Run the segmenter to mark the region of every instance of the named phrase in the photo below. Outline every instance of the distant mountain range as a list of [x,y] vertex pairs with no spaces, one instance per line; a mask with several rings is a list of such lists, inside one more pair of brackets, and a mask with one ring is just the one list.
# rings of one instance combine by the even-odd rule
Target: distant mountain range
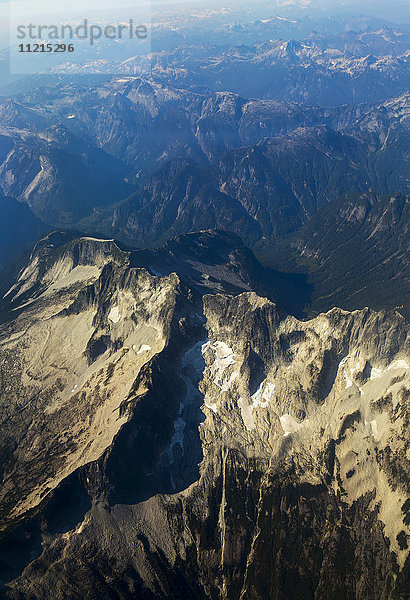
[[[28,206],[44,230],[57,226],[115,238],[131,247],[148,248],[159,247],[176,236],[203,229],[223,230],[237,234],[267,265],[285,271],[299,267],[289,258],[293,251],[281,251],[299,231],[307,231],[312,218],[322,219],[322,208],[347,194],[383,196],[408,192],[409,152],[408,31],[396,27],[360,25],[357,32],[342,30],[337,24],[320,32],[294,32],[303,23],[274,20],[252,24],[251,29],[288,26],[298,40],[267,40],[251,45],[199,47],[185,43],[164,53],[153,52],[150,75],[102,78],[56,76],[42,80],[35,77],[21,83],[19,91],[0,101],[0,185],[4,195]],[[404,304],[398,291],[397,306]],[[343,294],[336,300],[343,305]]]
[[136,56],[132,43],[113,43],[91,60],[86,40],[45,74],[26,77],[3,74],[8,67],[7,51],[0,55],[0,588],[0,597],[16,600],[408,600],[410,520],[409,475],[409,202],[410,28],[363,16],[349,16],[352,0],[340,4],[338,17],[324,13],[325,0],[274,3],[284,11],[272,15],[272,2],[256,2],[231,8],[200,5],[154,11],[152,53]]

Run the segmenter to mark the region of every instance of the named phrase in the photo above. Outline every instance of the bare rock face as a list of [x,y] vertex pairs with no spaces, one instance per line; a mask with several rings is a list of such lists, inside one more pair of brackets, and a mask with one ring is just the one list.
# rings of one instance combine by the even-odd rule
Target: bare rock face
[[408,329],[400,314],[365,310],[350,313],[336,309],[305,322],[281,312],[274,303],[249,291],[235,296],[211,288],[204,296],[175,273],[160,277],[130,265],[130,257],[112,242],[82,238],[54,248],[53,238],[42,242],[3,301],[6,318],[0,330],[1,454],[1,531],[0,574],[6,599],[127,599],[258,600],[317,599],[404,600],[408,589],[408,545],[409,527],[408,470],[409,436]]

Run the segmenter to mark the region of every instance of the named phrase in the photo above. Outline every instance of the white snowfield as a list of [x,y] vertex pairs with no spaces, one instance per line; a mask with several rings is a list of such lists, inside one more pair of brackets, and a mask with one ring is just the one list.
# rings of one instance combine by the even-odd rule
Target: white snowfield
[[108,316],[109,320],[113,323],[116,324],[120,321],[121,317],[120,311],[118,306],[114,306],[116,307],[111,308],[110,312]]
[[252,402],[252,408],[254,409],[258,407],[266,408],[269,402],[274,398],[276,387],[275,383],[269,382],[265,380],[260,385],[257,391],[251,396]]
[[300,430],[304,426],[306,426],[309,422],[309,420],[306,420],[300,423],[297,422],[295,418],[288,414],[284,414],[284,415],[280,417],[280,422],[282,426],[284,433],[284,438]]
[[149,352],[152,350],[152,347],[146,344],[143,344],[143,346],[142,344],[137,352],[137,347],[136,345],[133,345],[133,350],[137,353],[135,354],[140,355],[144,353]]
[[[361,361],[357,360],[354,366],[350,368],[345,368],[348,363],[353,358],[349,355],[342,359],[339,365],[339,371],[342,372],[345,383],[345,388],[348,389],[353,386],[355,377],[364,367]],[[389,366],[385,368],[370,366],[370,381],[374,381],[380,378],[388,372],[392,370],[407,369],[409,368],[408,364],[404,359],[399,359],[392,362]]]
[[210,350],[214,352],[215,358],[212,366],[214,374],[214,383],[221,387],[224,374],[228,368],[236,363],[235,354],[232,349],[224,342],[220,341],[216,341],[213,345],[205,344],[202,349],[203,355]]

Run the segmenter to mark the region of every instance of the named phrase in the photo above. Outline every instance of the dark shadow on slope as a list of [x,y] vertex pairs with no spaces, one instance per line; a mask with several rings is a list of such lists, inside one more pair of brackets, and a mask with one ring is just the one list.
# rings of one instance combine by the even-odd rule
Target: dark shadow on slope
[[344,357],[338,356],[337,350],[335,348],[331,349],[327,349],[324,351],[322,367],[318,375],[316,393],[317,391],[317,402],[321,404],[324,402],[331,392],[334,386],[337,375],[339,370],[340,362]]
[[31,562],[40,556],[42,549],[42,538],[40,525],[37,520],[33,520],[21,525],[10,534],[0,540],[0,598],[8,598],[5,594],[7,590],[6,584],[19,576],[25,567]]
[[4,535],[0,541],[0,599],[7,589],[6,584],[18,577],[27,566],[41,555],[44,549],[43,544],[44,534],[49,535],[63,534],[73,530],[84,520],[85,514],[92,508],[91,499],[87,492],[84,483],[84,469],[79,469],[64,480],[59,485],[45,501],[42,508],[37,514]]
[[92,504],[91,499],[87,492],[85,482],[85,469],[79,469],[62,481],[52,495],[44,511],[42,518],[42,526],[47,529],[47,532],[53,534],[62,534],[74,530],[84,519],[85,514],[91,509]]
[[201,349],[205,341],[200,341],[184,354],[181,367],[181,376],[185,387],[182,398],[174,424],[174,429],[169,446],[160,456],[160,471],[167,481],[168,493],[174,493],[185,489],[199,478],[199,465],[203,457],[201,443],[198,430],[199,426],[205,419],[201,409],[204,399],[203,395],[198,388],[199,384],[202,379],[205,368],[205,363]]
[[304,307],[310,303],[313,290],[313,286],[309,284],[306,274],[281,272],[262,266],[250,249],[245,246],[239,236],[230,232],[215,230],[208,230],[179,236],[158,250],[138,250],[131,253],[130,259],[132,267],[142,267],[148,269],[152,274],[165,276],[175,271],[186,285],[198,291],[201,295],[220,293],[235,295],[248,291],[253,291],[277,304],[282,310],[299,318],[305,318]]
[[205,366],[201,351],[202,342],[197,342],[183,354],[181,368],[179,367],[178,349],[172,344],[141,371],[135,384],[135,394],[142,384],[148,388],[147,393],[142,396],[133,395],[128,402],[128,408],[132,410],[133,415],[130,421],[123,426],[104,462],[104,475],[108,480],[108,501],[110,505],[119,504],[136,504],[158,494],[172,494],[183,490],[199,479],[199,466],[203,458],[201,441],[199,435],[199,425],[205,420],[202,411],[203,397],[198,388]]

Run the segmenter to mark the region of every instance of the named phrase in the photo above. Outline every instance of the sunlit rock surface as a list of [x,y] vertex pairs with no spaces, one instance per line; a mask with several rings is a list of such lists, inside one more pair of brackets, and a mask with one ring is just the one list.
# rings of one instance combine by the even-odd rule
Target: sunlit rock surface
[[83,238],[59,245],[52,236],[40,242],[3,301],[3,322],[0,329],[1,455],[1,576],[5,597],[17,599],[227,599],[405,599],[408,580],[408,454],[409,450],[408,327],[398,313],[363,310],[349,313],[336,308],[309,321],[299,321],[253,291],[225,290],[224,285],[190,286],[188,272],[161,276],[131,265],[131,257],[112,241]]

